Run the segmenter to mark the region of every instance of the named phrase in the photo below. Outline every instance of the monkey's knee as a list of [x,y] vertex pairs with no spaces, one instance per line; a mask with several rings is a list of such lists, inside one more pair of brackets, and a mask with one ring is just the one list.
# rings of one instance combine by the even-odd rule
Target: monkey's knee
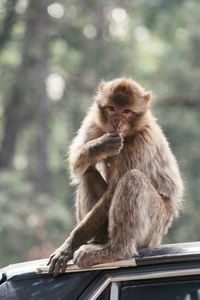
[[125,185],[129,183],[130,184],[135,185],[133,186],[138,185],[142,186],[140,185],[145,185],[146,181],[147,181],[147,177],[139,170],[135,169],[133,169],[128,171],[122,176],[121,180]]
[[115,190],[114,196],[116,199],[116,197],[121,199],[120,202],[123,198],[124,201],[132,199],[132,202],[135,197],[133,196],[136,196],[141,192],[147,189],[149,184],[147,177],[140,171],[136,169],[132,169],[132,170],[127,171],[121,178],[118,183]]
[[[117,185],[115,191],[113,195],[113,198],[110,209],[110,214],[117,214],[125,212],[126,214],[127,212],[131,213],[133,209],[134,211],[138,209],[138,206],[134,204],[139,200],[141,202],[141,197],[143,199],[146,193],[150,188],[148,180],[144,174],[140,171],[136,169],[132,170],[128,171],[122,176]],[[140,202],[139,206],[141,206]],[[146,201],[145,199],[143,200]]]

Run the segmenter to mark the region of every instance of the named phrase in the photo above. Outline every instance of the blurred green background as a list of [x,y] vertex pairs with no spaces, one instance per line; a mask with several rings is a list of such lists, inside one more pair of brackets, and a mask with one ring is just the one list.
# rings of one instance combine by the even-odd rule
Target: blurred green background
[[74,209],[74,189],[70,184],[65,160],[67,148],[89,106],[98,83],[102,79],[108,80],[115,77],[129,76],[140,82],[145,88],[153,91],[154,98],[152,108],[166,134],[179,163],[186,187],[185,206],[180,218],[175,221],[164,242],[168,243],[175,242],[194,241],[200,238],[199,196],[200,176],[200,32],[200,0],[136,0],[132,1],[102,0],[64,0],[55,2],[48,0],[0,0],[0,182],[0,265],[45,257],[65,239],[75,224]]

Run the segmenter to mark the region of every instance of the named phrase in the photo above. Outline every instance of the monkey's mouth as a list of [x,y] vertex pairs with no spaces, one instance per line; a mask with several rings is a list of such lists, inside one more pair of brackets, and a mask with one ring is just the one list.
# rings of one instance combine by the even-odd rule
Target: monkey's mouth
[[113,129],[111,133],[115,133],[122,134],[124,132],[120,129],[114,129],[114,131]]
[[120,135],[121,137],[125,137],[127,134],[127,130],[122,130],[118,129],[114,130],[113,129],[108,132],[110,133],[116,133]]

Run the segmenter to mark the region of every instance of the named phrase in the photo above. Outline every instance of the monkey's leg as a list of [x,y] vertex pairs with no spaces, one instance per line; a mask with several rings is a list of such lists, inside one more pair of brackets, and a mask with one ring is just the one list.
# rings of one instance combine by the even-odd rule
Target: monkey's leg
[[95,205],[105,192],[107,188],[107,185],[100,173],[95,169],[97,168],[90,167],[81,177],[81,179],[77,189],[76,196],[76,214],[78,223],[83,219],[92,208]]
[[[51,273],[58,274],[62,268],[63,273],[68,261],[73,258],[74,251],[82,245],[86,243],[92,239],[96,242],[105,243],[108,241],[108,213],[111,199],[110,195],[110,191],[107,190],[107,186],[100,174],[97,170],[94,170],[90,173],[85,173],[83,179],[82,177],[81,186],[83,189],[83,198],[79,198],[79,201],[86,201],[87,206],[79,208],[86,213],[88,208],[88,214],[85,216],[71,233],[69,237],[49,258],[48,265],[50,265],[49,272]],[[79,197],[81,197],[81,188],[79,191]],[[101,199],[97,198],[102,195]],[[93,208],[91,203],[95,206]],[[93,197],[98,197],[94,199]]]
[[117,248],[118,242],[124,250],[125,256],[130,256],[135,249],[158,245],[171,224],[172,218],[170,199],[166,204],[164,201],[152,185],[148,178],[143,173],[135,169],[126,173],[121,179],[115,191],[109,213],[109,231],[113,249]]
[[83,245],[74,253],[74,262],[81,267],[88,267],[92,265],[122,259],[128,259],[138,254],[137,250],[144,247],[153,246],[159,244],[163,235],[167,232],[172,220],[170,204],[166,205],[165,204],[160,196],[143,173],[137,170],[131,170],[124,175],[118,183],[114,193],[109,212],[109,233],[110,241],[105,245]]
[[[94,206],[102,196],[105,192],[107,188],[107,185],[100,173],[94,168],[91,167],[87,172],[83,174],[82,178],[77,190],[76,201],[76,208],[77,218],[78,224]],[[92,242],[97,243],[106,243],[108,240],[108,232],[107,230],[108,224],[107,220],[98,231],[97,235],[91,240]]]

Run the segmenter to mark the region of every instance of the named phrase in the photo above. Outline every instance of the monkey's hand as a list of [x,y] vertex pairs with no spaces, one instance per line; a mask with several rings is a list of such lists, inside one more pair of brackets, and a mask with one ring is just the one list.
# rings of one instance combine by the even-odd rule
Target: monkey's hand
[[92,145],[92,153],[94,153],[94,151],[97,155],[99,154],[101,158],[105,158],[109,156],[118,155],[122,149],[123,147],[123,139],[121,135],[117,133],[106,133],[101,137],[94,141],[96,142],[96,143]]
[[104,251],[106,252],[104,249],[105,246],[103,245],[89,244],[84,244],[86,245],[82,245],[78,250],[76,250],[74,255],[73,262],[80,268],[85,268],[85,269],[89,268],[93,265],[100,263],[101,263],[101,258],[99,254],[100,254]]
[[60,271],[65,272],[65,270],[67,266],[68,261],[72,259],[73,257],[74,251],[72,250],[71,243],[69,239],[68,239],[53,253],[52,253],[47,264],[48,266],[49,264],[49,273],[51,274],[58,275]]

